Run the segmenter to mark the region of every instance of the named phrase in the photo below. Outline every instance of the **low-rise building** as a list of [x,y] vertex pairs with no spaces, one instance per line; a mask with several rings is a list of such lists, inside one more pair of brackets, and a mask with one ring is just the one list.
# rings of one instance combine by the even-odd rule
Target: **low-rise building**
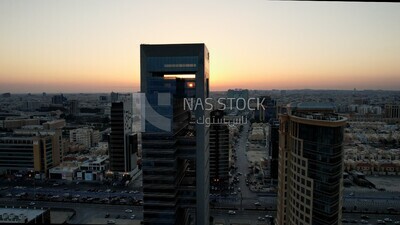
[[22,208],[0,208],[0,224],[51,224],[50,214],[50,210],[46,209],[42,209]]

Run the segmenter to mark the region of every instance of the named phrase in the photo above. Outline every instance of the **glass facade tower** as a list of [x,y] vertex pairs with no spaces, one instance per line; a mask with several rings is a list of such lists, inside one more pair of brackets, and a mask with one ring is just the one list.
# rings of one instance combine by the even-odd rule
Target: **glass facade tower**
[[279,140],[278,196],[277,224],[282,225],[299,225],[303,224],[322,225],[334,225],[341,224],[341,212],[342,204],[343,182],[342,176],[343,170],[343,138],[344,128],[347,119],[334,113],[334,105],[318,103],[301,103],[288,105],[286,113],[280,115]]
[[201,107],[191,108],[185,104],[185,100],[194,99],[204,103],[209,94],[209,54],[205,44],[171,44],[167,45],[141,45],[141,92],[145,98],[142,102],[142,134],[144,213],[144,224],[209,224],[209,131],[208,127],[195,121],[209,117],[209,112]]

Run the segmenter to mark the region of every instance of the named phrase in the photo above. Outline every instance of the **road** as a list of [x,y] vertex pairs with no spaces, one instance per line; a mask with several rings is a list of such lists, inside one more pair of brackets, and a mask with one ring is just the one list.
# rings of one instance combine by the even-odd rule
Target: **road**
[[[126,216],[128,220],[131,215],[135,215],[137,219],[141,220],[143,218],[142,211],[142,207],[136,206],[137,207],[131,206],[112,205],[104,204],[92,204],[78,203],[56,202],[36,202],[35,206],[29,208],[42,208],[73,209],[76,211],[76,215],[68,222],[74,224],[86,224],[96,218],[104,218],[107,213],[110,214],[109,219],[115,219],[118,215],[121,217]],[[6,201],[3,199],[0,204],[4,207],[19,207],[26,208],[31,201]],[[133,213],[126,213],[125,210],[127,209],[131,209]]]
[[246,144],[248,140],[248,138],[250,123],[245,123],[247,124],[244,124],[242,133],[240,134],[240,138],[238,143],[236,146],[236,157],[237,155],[236,165],[238,168],[237,172],[239,172],[243,174],[242,176],[239,176],[239,183],[238,187],[240,187],[241,191],[240,193],[239,191],[239,198],[243,199],[242,205],[248,205],[246,206],[253,204],[257,201],[258,198],[257,193],[252,192],[246,185],[245,179],[247,178],[245,176],[248,172],[248,162],[246,154]]

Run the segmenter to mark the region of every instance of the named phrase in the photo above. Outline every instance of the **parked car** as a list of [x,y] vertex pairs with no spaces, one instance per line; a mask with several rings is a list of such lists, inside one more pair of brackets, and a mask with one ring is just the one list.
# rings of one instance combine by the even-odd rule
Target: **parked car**
[[229,210],[228,213],[230,215],[235,215],[237,213],[233,210]]

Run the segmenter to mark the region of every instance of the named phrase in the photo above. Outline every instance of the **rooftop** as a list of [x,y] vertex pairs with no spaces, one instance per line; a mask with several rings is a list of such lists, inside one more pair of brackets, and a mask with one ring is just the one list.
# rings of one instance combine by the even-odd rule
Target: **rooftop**
[[332,112],[335,108],[335,107],[334,103],[328,102],[303,102],[299,103],[291,103],[287,105],[287,107],[292,109],[299,110],[332,110]]
[[26,218],[29,221],[33,220],[33,219],[42,214],[47,210],[40,209],[20,208],[0,208],[0,223],[25,223],[23,222]]

